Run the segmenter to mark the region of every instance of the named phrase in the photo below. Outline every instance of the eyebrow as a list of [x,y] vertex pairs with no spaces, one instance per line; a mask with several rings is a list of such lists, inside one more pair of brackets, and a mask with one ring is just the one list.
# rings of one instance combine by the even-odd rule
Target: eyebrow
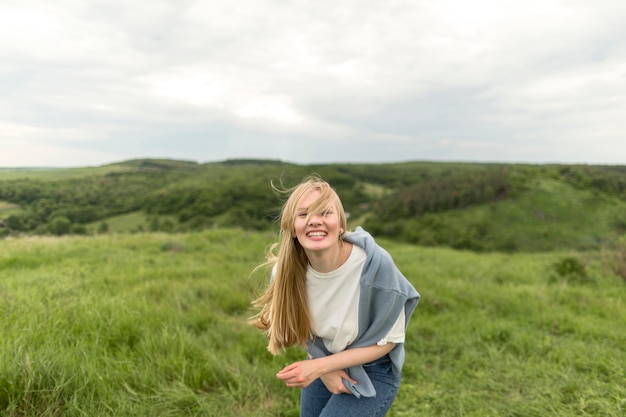
[[[320,210],[323,211],[330,210],[330,209],[334,210],[337,208],[332,204],[329,205],[322,209]],[[308,211],[310,207],[310,206],[308,207],[301,207],[296,210],[298,211]]]

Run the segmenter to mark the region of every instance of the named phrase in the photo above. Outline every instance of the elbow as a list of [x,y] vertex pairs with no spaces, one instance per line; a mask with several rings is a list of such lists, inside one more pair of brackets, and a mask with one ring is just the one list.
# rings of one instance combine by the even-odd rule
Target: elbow
[[386,343],[378,345],[383,355],[390,353],[395,347],[396,345],[396,343],[392,342],[386,342]]

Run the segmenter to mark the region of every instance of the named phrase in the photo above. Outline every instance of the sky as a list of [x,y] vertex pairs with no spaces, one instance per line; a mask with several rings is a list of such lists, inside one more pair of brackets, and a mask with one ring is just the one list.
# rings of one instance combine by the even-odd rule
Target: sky
[[166,158],[208,162],[239,158],[272,159],[296,163],[376,163],[424,160],[435,161],[626,164],[626,2],[622,0],[321,0],[239,0],[235,1],[145,0],[0,0],[0,167],[62,167],[95,166],[137,158]]

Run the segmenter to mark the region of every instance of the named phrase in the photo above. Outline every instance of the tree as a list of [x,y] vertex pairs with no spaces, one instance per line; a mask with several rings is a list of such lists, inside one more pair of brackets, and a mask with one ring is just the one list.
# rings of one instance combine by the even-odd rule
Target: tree
[[9,229],[16,230],[22,230],[23,224],[22,225],[22,220],[19,216],[11,214],[6,220],[6,224]]
[[58,236],[70,233],[71,228],[71,224],[70,220],[66,217],[56,217],[50,221],[49,225],[49,229],[51,233]]
[[98,233],[100,234],[104,234],[108,233],[109,229],[109,227],[108,223],[103,221],[104,222],[101,222],[98,228]]

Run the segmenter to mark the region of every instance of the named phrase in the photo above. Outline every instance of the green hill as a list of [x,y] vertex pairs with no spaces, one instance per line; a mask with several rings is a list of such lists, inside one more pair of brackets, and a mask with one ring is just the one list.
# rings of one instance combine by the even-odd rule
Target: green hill
[[563,249],[598,249],[613,242],[626,232],[626,167],[617,166],[501,164],[414,162],[391,164],[332,164],[300,165],[270,160],[232,160],[202,164],[196,162],[161,159],[139,159],[104,166],[67,169],[0,169],[0,226],[0,235],[39,234],[89,234],[111,232],[163,231],[174,232],[200,230],[221,227],[241,227],[252,231],[272,228],[281,204],[280,198],[271,192],[270,181],[292,186],[308,174],[316,173],[328,180],[338,191],[350,216],[351,226],[362,225],[378,235],[427,246],[446,246],[477,251],[539,251]]

